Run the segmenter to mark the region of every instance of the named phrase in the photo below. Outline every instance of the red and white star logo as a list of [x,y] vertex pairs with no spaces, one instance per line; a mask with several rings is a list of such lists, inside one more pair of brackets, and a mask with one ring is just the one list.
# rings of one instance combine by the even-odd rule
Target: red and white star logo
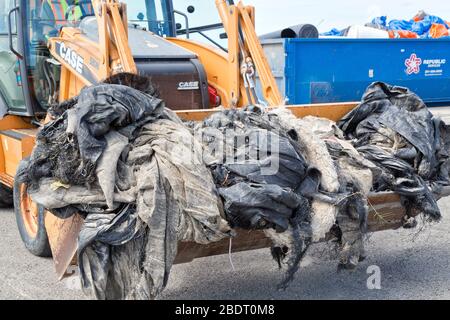
[[416,54],[414,52],[410,57],[410,58],[405,60],[405,65],[407,68],[406,72],[408,75],[415,74],[419,74],[420,70],[420,67],[422,63],[422,59],[418,58]]

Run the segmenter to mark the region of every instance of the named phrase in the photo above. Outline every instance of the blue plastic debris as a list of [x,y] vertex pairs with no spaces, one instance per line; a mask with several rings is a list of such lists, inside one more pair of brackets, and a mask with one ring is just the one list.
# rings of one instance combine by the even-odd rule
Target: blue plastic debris
[[371,25],[372,25],[379,28],[380,29],[387,29],[387,16],[382,16],[380,17],[374,18],[371,23]]
[[[443,25],[448,29],[450,29],[450,25],[443,19],[439,17],[434,15],[430,15],[426,14],[421,21],[407,20],[399,20],[395,19],[388,22],[387,16],[382,16],[374,18],[368,26],[380,29],[388,30],[401,31],[410,31],[415,33],[421,38],[426,38],[424,39],[433,38],[428,34],[433,24],[439,24]],[[322,34],[324,36],[345,36],[344,30],[341,31],[335,28],[330,31]]]
[[333,29],[327,32],[321,33],[322,36],[344,36],[344,32],[345,28],[344,30],[339,30],[335,28],[333,28]]

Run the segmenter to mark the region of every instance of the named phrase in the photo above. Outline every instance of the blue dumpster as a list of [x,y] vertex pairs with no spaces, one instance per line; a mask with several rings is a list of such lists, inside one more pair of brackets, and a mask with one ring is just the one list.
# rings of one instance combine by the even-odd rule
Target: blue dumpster
[[375,81],[383,81],[394,85],[405,86],[416,92],[428,105],[450,105],[450,39],[354,39],[340,38],[338,39],[288,39],[266,40],[262,41],[265,52],[280,88],[287,98],[289,104],[302,104],[359,101],[368,85]]

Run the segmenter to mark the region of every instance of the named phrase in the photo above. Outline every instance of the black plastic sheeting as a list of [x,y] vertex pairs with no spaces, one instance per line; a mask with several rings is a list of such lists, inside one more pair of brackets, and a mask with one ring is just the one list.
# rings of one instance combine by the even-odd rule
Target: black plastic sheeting
[[77,109],[70,109],[54,121],[45,126],[37,135],[37,144],[33,153],[33,163],[27,170],[26,176],[29,187],[37,187],[41,178],[50,176],[58,179],[61,183],[77,185],[91,184],[95,183],[95,166],[106,146],[105,134],[114,129],[131,139],[136,134],[135,130],[143,124],[163,115],[164,105],[162,101],[137,90],[130,90],[128,86],[101,84],[82,91],[79,96],[71,101],[72,106],[76,105]]
[[449,137],[444,123],[441,119],[434,117],[420,98],[408,89],[377,82],[368,87],[363,97],[361,104],[337,123],[348,139],[352,140],[355,147],[364,157],[377,165],[383,171],[374,182],[373,191],[384,191],[389,190],[397,192],[404,198],[409,210],[417,210],[425,214],[431,219],[438,220],[442,216],[432,193],[438,193],[441,187],[449,184],[448,162],[449,158],[448,147]]
[[[232,228],[257,229],[273,229],[277,232],[268,234],[274,241],[271,253],[279,263],[283,260],[287,261],[287,271],[280,287],[284,288],[292,279],[300,261],[311,241],[310,216],[310,192],[320,184],[320,176],[314,168],[310,168],[303,156],[302,148],[294,131],[283,128],[276,119],[255,106],[244,110],[225,110],[217,112],[196,126],[194,130],[202,139],[205,149],[205,162],[211,170],[217,187],[224,202],[226,217]],[[281,233],[288,233],[287,242],[283,236],[279,239]],[[277,168],[270,168],[275,163]]]
[[[211,170],[220,194],[224,199],[227,217],[232,227],[240,227],[249,229],[268,228],[274,228],[281,232],[286,230],[289,225],[289,220],[298,206],[304,202],[303,183],[307,177],[315,180],[318,186],[320,177],[314,176],[302,154],[301,147],[295,139],[293,132],[287,132],[277,123],[275,118],[270,119],[267,115],[255,107],[251,110],[229,110],[217,112],[203,122],[196,130],[201,135],[205,148],[205,159]],[[272,164],[277,164],[277,168],[270,168]],[[216,152],[222,150],[227,152]]]

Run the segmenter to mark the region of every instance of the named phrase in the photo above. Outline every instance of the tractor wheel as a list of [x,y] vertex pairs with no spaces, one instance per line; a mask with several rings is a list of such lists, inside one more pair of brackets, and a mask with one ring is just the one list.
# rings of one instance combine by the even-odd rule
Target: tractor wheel
[[33,255],[41,257],[51,257],[51,252],[47,234],[45,227],[44,218],[45,209],[33,202],[28,194],[26,185],[15,182],[14,187],[14,206],[17,224],[20,235],[25,246]]
[[0,208],[9,208],[13,206],[13,193],[11,189],[5,186],[0,183]]

